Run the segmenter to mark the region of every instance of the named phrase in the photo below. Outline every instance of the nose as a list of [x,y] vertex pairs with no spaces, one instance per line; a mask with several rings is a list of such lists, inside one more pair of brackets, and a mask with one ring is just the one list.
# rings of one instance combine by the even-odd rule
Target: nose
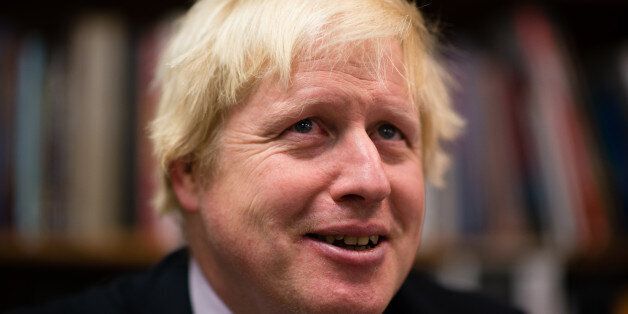
[[337,202],[360,202],[370,204],[379,203],[390,195],[391,190],[390,183],[387,176],[378,150],[372,140],[364,130],[360,130],[349,134],[337,144],[335,156],[338,169],[338,176],[330,188],[331,197]]

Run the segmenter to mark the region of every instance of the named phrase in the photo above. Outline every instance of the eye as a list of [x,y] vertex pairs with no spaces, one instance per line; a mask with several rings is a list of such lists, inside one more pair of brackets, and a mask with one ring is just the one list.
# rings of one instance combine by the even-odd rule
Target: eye
[[312,138],[327,134],[323,128],[318,120],[314,118],[306,118],[297,122],[284,131],[283,135],[292,137],[297,138],[301,140],[306,137],[308,138]]
[[312,131],[314,127],[314,123],[311,118],[307,118],[299,121],[292,126],[292,130],[293,130],[298,133],[308,133]]
[[323,127],[320,120],[314,117],[310,117],[298,121],[286,129],[281,134],[281,139],[292,145],[296,145],[295,147],[301,148],[308,147],[313,147],[321,144],[325,142],[329,135]]
[[383,123],[377,127],[377,132],[380,137],[387,140],[403,140],[404,138],[402,134],[398,128],[393,125],[389,123]]

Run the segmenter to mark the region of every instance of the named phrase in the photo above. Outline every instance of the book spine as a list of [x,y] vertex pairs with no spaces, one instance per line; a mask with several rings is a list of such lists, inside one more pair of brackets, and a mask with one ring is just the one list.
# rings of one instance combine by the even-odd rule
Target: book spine
[[21,235],[27,237],[37,236],[41,231],[42,222],[41,217],[41,187],[40,183],[42,178],[41,123],[42,119],[43,83],[45,70],[46,54],[44,43],[41,37],[34,35],[26,38],[22,44],[19,57],[17,88],[16,134],[15,153],[15,164],[16,194],[14,212],[16,230]]
[[17,36],[10,28],[0,28],[0,230],[8,229],[13,225],[14,191],[14,147],[15,131],[14,127],[16,104],[15,96],[16,74],[18,47]]
[[70,36],[69,61],[68,123],[70,144],[66,168],[68,172],[68,226],[70,234],[82,236],[85,240],[105,241],[109,235],[119,232],[121,228],[120,215],[122,208],[123,164],[124,145],[123,138],[126,134],[125,115],[129,108],[125,103],[125,87],[129,85],[126,79],[127,34],[123,23],[117,18],[106,15],[91,15],[80,18]]

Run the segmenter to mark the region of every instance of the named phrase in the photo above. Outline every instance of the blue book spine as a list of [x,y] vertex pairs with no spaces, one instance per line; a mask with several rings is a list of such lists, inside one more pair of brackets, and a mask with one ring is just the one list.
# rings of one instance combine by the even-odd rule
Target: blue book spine
[[41,215],[42,150],[41,135],[42,117],[43,86],[46,58],[44,43],[41,37],[36,35],[25,38],[22,44],[18,59],[17,101],[16,116],[15,169],[16,191],[14,211],[15,227],[19,235],[28,237],[40,234],[42,226]]

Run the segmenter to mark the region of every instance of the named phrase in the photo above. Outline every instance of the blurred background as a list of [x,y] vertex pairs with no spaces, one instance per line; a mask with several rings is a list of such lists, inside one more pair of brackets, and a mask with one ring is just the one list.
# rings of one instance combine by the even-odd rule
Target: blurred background
[[[429,273],[448,286],[463,289],[478,289],[534,313],[628,313],[628,120],[628,2],[605,0],[540,1],[452,0],[435,2],[418,0],[418,4],[440,33],[442,57],[456,83],[453,95],[456,108],[467,120],[465,135],[446,146],[453,156],[446,189],[428,188],[423,240],[415,268]],[[170,21],[193,3],[188,0],[138,0],[62,1],[25,0],[0,3],[0,279],[0,311],[84,289],[124,273],[145,269],[182,243],[174,219],[157,217],[149,205],[155,182],[146,128],[154,109],[156,91],[150,87],[155,59],[170,30]]]

